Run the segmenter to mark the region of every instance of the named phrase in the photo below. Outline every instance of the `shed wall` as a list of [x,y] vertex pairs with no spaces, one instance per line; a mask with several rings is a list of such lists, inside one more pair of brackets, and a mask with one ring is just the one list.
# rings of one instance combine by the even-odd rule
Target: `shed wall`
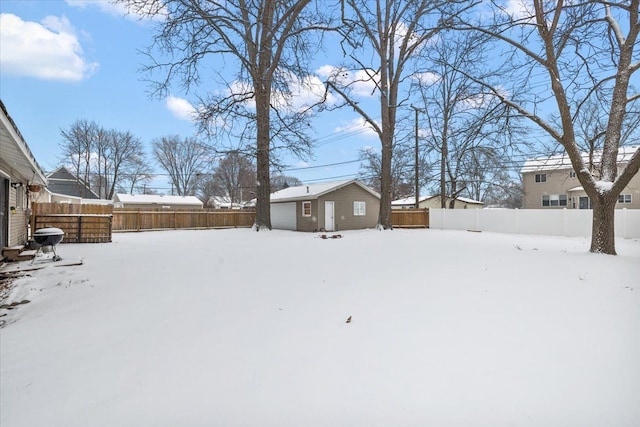
[[[335,231],[346,230],[373,228],[377,226],[380,203],[379,199],[355,183],[353,183],[318,198],[317,203],[317,217],[318,231],[325,227],[324,221],[325,215],[324,209],[325,201],[334,201]],[[361,201],[365,202],[366,210],[366,216],[354,216],[353,209],[353,201]],[[303,230],[299,228],[300,231],[315,231],[313,230]]]

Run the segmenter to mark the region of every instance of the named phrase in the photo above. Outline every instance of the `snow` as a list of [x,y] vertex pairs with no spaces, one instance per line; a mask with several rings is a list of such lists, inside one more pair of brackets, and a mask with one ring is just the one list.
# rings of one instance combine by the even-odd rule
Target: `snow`
[[604,194],[610,191],[611,191],[612,187],[613,187],[614,183],[609,181],[596,181],[595,184],[596,189],[600,194]]
[[196,205],[202,207],[203,203],[195,196],[182,196],[160,195],[141,195],[139,194],[135,195],[123,193],[118,193],[115,198],[116,202],[125,203],[148,204],[184,205]]
[[[556,170],[563,169],[572,169],[571,161],[566,153],[558,155],[528,159],[524,164],[521,170],[521,173]],[[640,150],[640,145],[633,145],[629,146],[623,146],[619,147],[617,158],[617,162],[619,164],[628,162],[636,151]],[[601,162],[602,151],[594,151],[593,163],[598,164]],[[580,154],[582,154],[582,158],[585,163],[588,163],[589,159],[589,154],[585,152]]]
[[275,201],[279,202],[310,199],[310,197],[314,199],[328,193],[336,190],[352,183],[354,183],[358,185],[375,196],[380,197],[377,193],[362,183],[356,180],[343,180],[332,182],[311,184],[286,188],[275,192],[270,195],[271,202]]
[[318,234],[277,231],[257,233],[248,229],[115,234],[112,244],[60,244],[56,250],[66,262],[83,258],[84,265],[56,267],[50,260],[48,266],[16,281],[7,302],[30,300],[2,316],[0,360],[0,426],[98,427],[103,426],[165,427],[174,426],[333,426],[640,426],[640,240],[616,240],[618,256],[590,254],[588,239],[435,230],[341,231],[342,239],[320,239]]

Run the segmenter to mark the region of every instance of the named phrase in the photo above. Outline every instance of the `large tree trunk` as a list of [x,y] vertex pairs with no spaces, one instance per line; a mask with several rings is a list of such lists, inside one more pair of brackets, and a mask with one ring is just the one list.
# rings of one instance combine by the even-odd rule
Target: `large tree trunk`
[[379,214],[379,227],[385,230],[392,229],[391,203],[392,199],[391,186],[391,171],[392,149],[391,135],[386,135],[385,133],[384,139],[389,139],[389,141],[382,141],[381,166],[381,194]]
[[257,139],[256,143],[257,185],[256,191],[257,195],[256,208],[256,216],[254,226],[255,231],[266,230],[271,230],[270,207],[270,131],[269,112],[269,91],[256,89],[256,101]]
[[614,225],[616,198],[609,196],[610,197],[601,196],[592,198],[593,208],[592,234],[590,251],[594,253],[601,253],[605,254],[616,255],[615,246],[615,227]]

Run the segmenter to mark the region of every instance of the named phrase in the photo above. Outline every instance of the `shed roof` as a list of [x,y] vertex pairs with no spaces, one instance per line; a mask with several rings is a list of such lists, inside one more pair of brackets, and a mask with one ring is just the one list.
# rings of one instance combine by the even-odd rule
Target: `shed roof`
[[332,182],[312,184],[293,187],[291,187],[275,192],[270,195],[271,202],[282,202],[300,200],[305,200],[316,199],[326,194],[337,190],[351,184],[356,184],[377,198],[381,197],[378,193],[359,181],[355,180],[344,180]]
[[114,201],[124,203],[146,204],[151,205],[155,204],[160,205],[172,205],[195,206],[203,207],[203,202],[194,196],[181,196],[159,195],[135,195],[118,193],[114,198]]

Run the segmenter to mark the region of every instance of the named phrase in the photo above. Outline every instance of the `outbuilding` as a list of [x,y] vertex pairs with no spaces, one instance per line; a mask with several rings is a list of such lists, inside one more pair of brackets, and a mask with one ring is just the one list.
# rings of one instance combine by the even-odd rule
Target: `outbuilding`
[[272,228],[277,229],[314,232],[319,231],[334,231],[373,228],[377,225],[380,202],[380,195],[364,184],[356,180],[345,180],[336,182],[313,184],[286,188],[271,194],[271,218]]
[[203,209],[203,202],[194,196],[178,196],[156,195],[142,195],[120,194],[116,194],[114,198],[114,206],[123,208],[142,209],[192,210],[199,210]]

